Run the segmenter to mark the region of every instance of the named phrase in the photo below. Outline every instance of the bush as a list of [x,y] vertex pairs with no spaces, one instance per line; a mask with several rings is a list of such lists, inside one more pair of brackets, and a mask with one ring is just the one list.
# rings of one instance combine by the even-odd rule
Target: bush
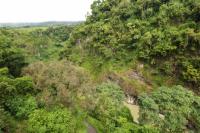
[[14,78],[13,76],[9,75],[8,70],[7,68],[2,68],[0,71],[1,75],[0,76],[0,105],[1,107],[12,115],[18,118],[22,119],[27,118],[30,113],[37,107],[37,104],[35,98],[30,95],[35,95],[35,92],[32,79],[30,77],[26,77]]
[[[185,79],[182,78],[182,72],[180,71],[181,67],[176,63],[192,59],[198,62],[200,54],[199,50],[200,48],[200,34],[199,19],[200,21],[199,12],[199,0],[183,0],[185,1],[177,0],[97,0],[91,5],[92,14],[87,17],[86,23],[78,27],[71,35],[69,39],[70,47],[68,47],[59,55],[63,58],[65,57],[71,61],[80,62],[86,62],[91,56],[95,63],[91,63],[94,69],[100,68],[104,64],[114,61],[119,62],[128,63],[135,59],[134,57],[149,64],[155,68],[161,68],[161,70],[166,75],[175,77],[178,79],[191,84],[193,88],[200,87],[199,80],[199,71],[200,66],[193,65],[193,69],[189,68],[185,72]],[[79,57],[74,59],[73,57]],[[99,63],[98,59],[101,59]]]
[[[102,95],[103,97],[110,98],[110,100],[112,100],[116,102],[120,102],[119,103],[123,101],[125,97],[124,94],[124,93],[121,88],[121,86],[120,88],[117,84],[111,83],[104,83],[96,87],[96,90],[98,95]],[[101,98],[101,96],[98,97]]]
[[[192,92],[180,86],[175,86],[170,88],[168,87],[161,87],[157,90],[153,92],[149,95],[142,95],[139,97],[140,113],[140,121],[142,124],[153,125],[159,127],[160,127],[161,132],[182,132],[187,128],[186,125],[191,125],[194,127],[198,127],[198,124],[200,113],[197,113],[199,109],[199,96],[195,96]],[[199,129],[193,128],[190,130],[199,131]],[[196,115],[196,118],[192,117]]]
[[9,75],[9,71],[8,68],[0,68],[0,76],[8,76]]
[[199,71],[196,69],[191,65],[187,66],[185,73],[183,70],[182,76],[183,74],[183,79],[187,82],[198,84],[199,84],[200,80],[200,71]]
[[[122,131],[123,126],[129,123],[133,125],[132,121],[133,121],[130,111],[124,106],[123,107],[123,102],[125,97],[123,92],[121,88],[117,85],[113,83],[107,82],[109,83],[103,83],[97,86],[96,89],[96,94],[94,97],[94,102],[95,106],[91,113],[92,116],[96,119],[103,125],[104,125],[104,129],[100,129],[104,131],[101,132],[105,132],[110,133],[120,130],[118,131]],[[126,132],[128,130],[127,128]]]
[[56,133],[74,133],[75,131],[75,122],[70,112],[66,109],[60,109],[56,108],[55,110],[49,112],[49,111],[43,109],[34,111],[29,117],[28,124],[28,132],[31,133],[36,133],[34,132],[43,133],[49,133],[47,132]]
[[7,116],[6,112],[1,108],[0,109],[0,133],[2,129],[5,128],[7,123],[5,123],[6,118],[7,119],[6,115]]
[[12,85],[7,82],[1,81],[0,82],[0,103],[1,107],[3,105],[5,105],[6,101],[11,98],[15,96],[16,92],[16,88]]
[[10,73],[14,76],[19,76],[21,73],[21,69],[28,63],[26,63],[24,55],[19,51],[15,49],[15,50],[10,48],[6,49],[8,48],[4,49],[1,49],[0,52],[0,67],[6,67],[8,68]]
[[36,90],[35,90],[33,81],[31,77],[29,77],[23,76],[25,77],[16,78],[13,82],[13,83],[16,88],[18,94],[26,95],[27,94],[32,94],[36,93]]
[[14,115],[16,118],[21,119],[27,119],[30,114],[37,108],[37,103],[35,97],[29,96],[17,96],[12,99],[9,99],[7,102],[7,106],[12,115]]
[[16,123],[15,123],[13,118],[11,117],[9,113],[4,110],[4,109],[0,107],[0,133],[9,132],[14,132],[14,131],[16,128]]
[[32,80],[30,77],[13,78],[8,77],[10,76],[5,76],[1,77],[0,75],[0,104],[5,104],[5,103],[8,99],[12,99],[14,97],[18,95],[35,94],[35,91]]

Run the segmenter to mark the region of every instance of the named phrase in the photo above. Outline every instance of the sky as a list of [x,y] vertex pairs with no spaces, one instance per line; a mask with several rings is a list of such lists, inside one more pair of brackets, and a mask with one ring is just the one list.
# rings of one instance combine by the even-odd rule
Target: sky
[[0,0],[0,23],[5,23],[10,22],[8,23],[19,22],[34,22],[55,21],[80,21],[85,20],[85,18],[87,14],[87,12],[90,12],[90,6],[94,0]]

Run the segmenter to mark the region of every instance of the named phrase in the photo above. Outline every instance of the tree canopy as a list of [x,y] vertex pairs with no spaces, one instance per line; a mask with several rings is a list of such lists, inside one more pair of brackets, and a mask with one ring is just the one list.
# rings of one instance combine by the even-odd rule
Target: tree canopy
[[[175,76],[189,86],[199,91],[200,74],[199,59],[199,43],[200,27],[199,22],[200,18],[199,14],[200,2],[199,0],[189,0],[185,1],[179,0],[96,0],[92,5],[92,14],[87,17],[87,21],[73,32],[69,44],[62,55],[73,61],[80,63],[88,59],[88,56],[92,56],[96,58],[94,62],[100,66],[105,62],[112,61],[115,63],[120,62],[129,62],[137,57],[140,61],[145,62],[158,69],[167,76]],[[80,46],[83,48],[80,51],[84,50],[86,54],[80,52],[80,58],[77,58],[77,54],[73,56],[73,52],[77,52]]]
[[195,96],[194,93],[180,86],[175,86],[170,88],[168,87],[161,87],[157,90],[153,92],[149,95],[145,94],[140,96],[139,100],[140,110],[141,108],[140,115],[140,119],[141,123],[146,124],[154,125],[160,127],[162,133],[163,132],[184,132],[188,127],[191,128],[191,127],[198,131],[200,130],[199,127],[199,103],[200,101],[199,96]]

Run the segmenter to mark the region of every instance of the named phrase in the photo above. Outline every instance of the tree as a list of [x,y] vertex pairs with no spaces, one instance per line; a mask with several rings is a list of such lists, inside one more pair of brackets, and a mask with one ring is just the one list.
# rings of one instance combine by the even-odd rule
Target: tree
[[[160,127],[161,132],[182,132],[187,128],[186,125],[191,125],[194,127],[198,127],[198,123],[199,115],[196,114],[198,109],[198,105],[197,107],[195,103],[199,103],[198,102],[199,97],[194,95],[192,92],[180,86],[175,86],[170,88],[168,87],[162,87],[148,95],[144,95],[140,96],[139,100],[140,110],[141,108],[140,115],[140,122],[144,124],[148,124]],[[199,131],[199,129],[195,128],[193,128],[189,130],[195,130]],[[195,114],[196,118],[193,117]],[[197,123],[193,122],[196,121]]]
[[6,104],[6,106],[7,106],[10,113],[17,118],[22,120],[23,119],[27,119],[30,114],[35,110],[37,109],[37,103],[35,97],[31,96],[16,96],[13,98],[8,100]]
[[14,132],[15,128],[16,130],[16,125],[14,117],[16,117],[20,119],[26,119],[27,117],[37,106],[35,98],[33,97],[36,93],[35,89],[34,91],[33,83],[30,77],[25,77],[15,78],[9,74],[8,69],[9,68],[0,68],[0,132],[1,130],[4,132]]
[[1,45],[0,48],[1,48],[0,51],[0,67],[6,67],[8,68],[10,73],[14,76],[20,76],[21,72],[21,69],[27,64],[25,60],[25,58],[21,51],[20,50],[16,48],[12,48],[11,46],[7,46],[6,44],[0,44]]
[[133,124],[132,121],[133,120],[129,110],[124,106],[123,107],[124,94],[121,88],[117,85],[113,83],[108,83],[110,82],[106,83],[103,83],[97,86],[96,89],[96,94],[94,97],[94,102],[95,106],[93,110],[90,111],[92,112],[91,114],[94,118],[101,122],[104,127],[103,132],[111,133],[116,131],[118,130],[122,130],[121,128],[127,123]]
[[9,132],[14,132],[14,129],[17,127],[15,125],[17,124],[15,123],[13,118],[11,117],[9,113],[5,111],[1,106],[0,109],[0,133]]
[[[199,0],[189,0],[185,1],[177,0],[95,0],[91,7],[92,11],[92,14],[88,16],[85,23],[77,28],[71,35],[69,39],[70,47],[66,47],[60,56],[63,58],[65,57],[69,60],[79,63],[86,62],[91,56],[95,60],[91,63],[93,67],[102,66],[109,63],[114,64],[123,62],[125,64],[131,62],[136,56],[138,60],[146,62],[151,66],[160,70],[160,72],[168,76],[173,76],[195,89],[199,90],[200,86],[199,73],[200,73],[199,58],[200,31],[199,24],[200,17],[199,12]],[[190,66],[184,66],[184,62],[189,62]]]

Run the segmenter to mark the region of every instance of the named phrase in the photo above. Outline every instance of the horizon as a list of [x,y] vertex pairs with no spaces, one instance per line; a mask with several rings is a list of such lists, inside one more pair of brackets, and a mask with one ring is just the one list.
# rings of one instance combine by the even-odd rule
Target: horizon
[[79,20],[75,21],[77,20],[73,21],[69,20],[70,21],[57,21],[51,20],[49,21],[41,21],[35,22],[37,21],[33,22],[35,21],[31,22],[32,21],[28,22],[0,22],[0,24],[15,24],[28,23],[36,23],[34,24],[40,23],[44,23],[53,22],[54,23],[59,22],[57,23],[62,22],[84,22],[87,20]]
[[57,21],[58,22],[70,22],[68,21],[74,22],[85,21],[87,16],[91,11],[90,7],[94,0],[65,0],[50,0],[52,1],[46,0],[19,0],[15,1],[11,0],[2,0],[0,5],[4,5],[0,8],[0,23],[30,23],[53,22]]

